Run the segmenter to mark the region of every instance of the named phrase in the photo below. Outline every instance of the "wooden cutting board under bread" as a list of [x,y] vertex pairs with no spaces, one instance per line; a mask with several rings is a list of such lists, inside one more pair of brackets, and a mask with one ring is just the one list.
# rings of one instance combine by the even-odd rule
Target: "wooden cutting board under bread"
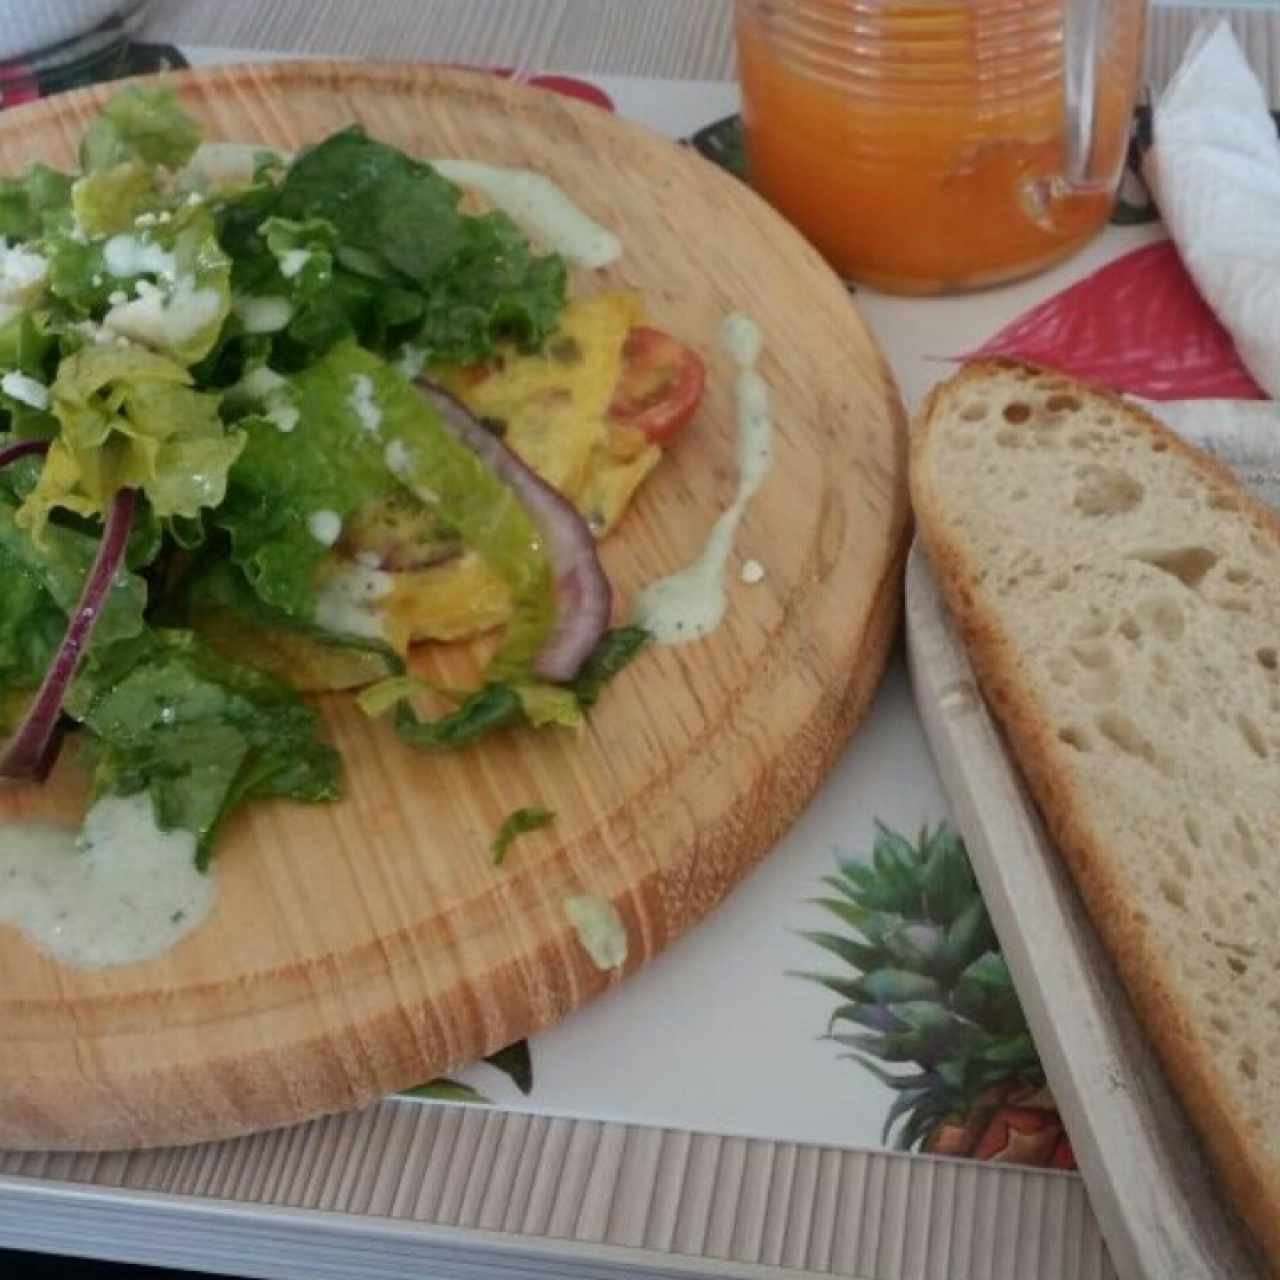
[[[708,640],[646,652],[608,688],[584,734],[517,734],[461,755],[419,755],[343,697],[323,704],[328,727],[346,762],[346,797],[332,807],[258,803],[228,826],[218,852],[219,903],[211,920],[159,961],[90,973],[59,967],[10,928],[0,929],[0,1147],[105,1148],[208,1140],[357,1106],[481,1056],[552,1023],[644,963],[713,907],[795,818],[869,703],[898,621],[909,520],[903,414],[889,372],[837,279],[795,232],[744,186],[691,152],[591,106],[480,74],[419,67],[309,62],[214,69],[165,77],[213,139],[258,140],[292,150],[358,120],[373,134],[420,156],[455,156],[541,170],[624,242],[621,261],[572,287],[639,289],[653,322],[699,349],[709,365],[707,402],[602,551],[622,608],[640,585],[690,563],[737,488],[734,367],[715,339],[727,311],[750,313],[765,333],[761,370],[772,396],[775,462],[740,526],[729,568],[727,618]],[[90,89],[5,112],[0,119],[0,171],[18,172],[35,159],[70,169],[80,133],[112,89]],[[614,903],[628,935],[623,971],[597,969],[565,915],[565,898],[589,893]],[[68,759],[49,787],[0,792],[0,819],[70,818],[83,811],[83,777]],[[522,838],[495,869],[488,846],[511,810],[536,803],[556,812],[553,826]],[[764,579],[748,586],[737,572],[747,556],[764,565]]]
[[1030,366],[994,361],[972,364],[931,393],[913,427],[911,485],[921,544],[1009,746],[1153,1045],[1235,1209],[1247,1221],[1280,1275],[1280,626],[1280,520],[1216,462],[1122,399]]

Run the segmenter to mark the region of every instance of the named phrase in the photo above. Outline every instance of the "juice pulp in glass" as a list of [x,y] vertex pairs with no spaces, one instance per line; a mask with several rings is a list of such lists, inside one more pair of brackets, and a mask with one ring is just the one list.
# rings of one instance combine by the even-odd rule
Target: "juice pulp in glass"
[[[739,0],[737,30],[750,182],[800,229],[842,275],[898,293],[930,293],[975,288],[1031,273],[1073,253],[1105,223],[1113,194],[1110,182],[1086,191],[1069,190],[1063,180],[1062,5],[1073,0],[986,0],[880,4],[852,0]],[[1100,72],[1091,168],[1118,174],[1135,93],[1142,7],[1134,0],[1130,20],[1108,33]]]

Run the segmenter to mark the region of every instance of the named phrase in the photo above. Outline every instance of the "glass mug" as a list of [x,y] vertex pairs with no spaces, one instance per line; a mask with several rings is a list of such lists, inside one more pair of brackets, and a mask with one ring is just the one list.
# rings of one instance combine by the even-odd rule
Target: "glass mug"
[[1140,68],[1147,0],[737,0],[737,35],[749,175],[754,187],[797,226],[845,277],[898,293],[940,293],[982,287],[1036,272],[1078,250],[1106,221],[1124,163]]

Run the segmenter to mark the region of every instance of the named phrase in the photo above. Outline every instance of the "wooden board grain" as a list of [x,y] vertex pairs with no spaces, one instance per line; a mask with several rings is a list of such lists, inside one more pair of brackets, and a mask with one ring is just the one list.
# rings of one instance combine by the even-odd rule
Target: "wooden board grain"
[[914,695],[944,784],[997,932],[1117,1272],[1128,1280],[1260,1280],[1266,1274],[1252,1241],[1223,1204],[1194,1131],[1165,1078],[1065,867],[1049,841],[1005,743],[981,696],[975,674],[921,549],[913,549],[908,563],[906,597],[907,639]]
[[[627,930],[629,973],[714,906],[797,815],[868,703],[897,622],[908,522],[903,415],[888,371],[838,281],[797,235],[752,193],[691,153],[589,106],[478,74],[419,67],[320,63],[215,69],[168,78],[213,139],[255,139],[292,149],[352,122],[421,156],[452,155],[539,169],[624,239],[624,258],[574,288],[633,287],[644,292],[653,321],[700,349],[708,362],[709,394],[700,415],[603,550],[621,607],[640,585],[691,560],[736,487],[732,367],[714,341],[723,314],[741,308],[761,323],[776,426],[774,466],[737,535],[727,619],[708,641],[648,652],[609,689],[585,734],[517,735],[453,757],[418,755],[342,698],[323,704],[328,727],[347,763],[345,799],[330,807],[258,803],[227,826],[217,862],[220,900],[211,922],[158,961],[88,974],[57,966],[8,928],[0,932],[0,1147],[114,1147],[207,1140],[352,1107],[446,1070],[548,1025],[619,979],[595,969],[563,915],[565,897],[592,892],[615,902]],[[6,113],[0,121],[0,171],[15,172],[34,159],[70,167],[79,133],[109,91],[92,89]],[[46,789],[13,789],[0,796],[0,819],[76,815],[84,780],[69,758]],[[522,838],[499,870],[490,865],[489,842],[508,811],[535,802],[557,812],[552,828]],[[764,582],[746,587],[734,570],[749,555],[766,566]],[[435,668],[455,677],[469,656],[444,653]]]

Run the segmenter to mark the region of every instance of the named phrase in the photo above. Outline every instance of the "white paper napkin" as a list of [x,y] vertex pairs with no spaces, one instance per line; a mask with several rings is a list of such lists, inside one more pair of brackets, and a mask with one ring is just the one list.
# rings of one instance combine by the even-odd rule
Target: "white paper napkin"
[[1264,93],[1225,20],[1198,30],[1181,66],[1154,107],[1153,141],[1145,163],[1145,176],[1171,236],[1199,290],[1233,338],[1241,358],[1258,383],[1272,398],[1280,398],[1280,146]]

